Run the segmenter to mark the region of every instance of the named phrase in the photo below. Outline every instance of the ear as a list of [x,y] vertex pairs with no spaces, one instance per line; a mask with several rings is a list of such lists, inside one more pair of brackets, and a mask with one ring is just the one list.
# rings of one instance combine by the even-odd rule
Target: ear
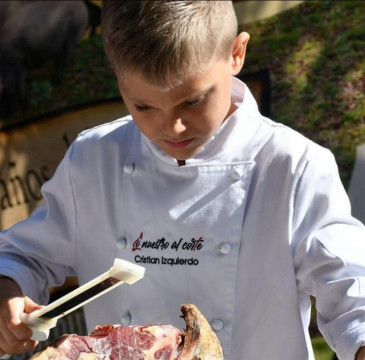
[[233,75],[237,75],[241,70],[243,66],[245,57],[247,44],[250,38],[249,34],[245,32],[242,32],[235,38],[232,50],[231,61],[231,74]]

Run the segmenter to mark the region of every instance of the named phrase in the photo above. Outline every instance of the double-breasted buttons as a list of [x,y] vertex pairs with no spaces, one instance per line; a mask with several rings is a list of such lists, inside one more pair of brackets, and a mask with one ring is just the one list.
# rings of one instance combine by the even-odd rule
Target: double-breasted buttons
[[131,324],[132,318],[131,312],[127,311],[121,316],[120,322],[121,320],[121,325],[127,326]]
[[[156,278],[167,289],[178,289],[188,293],[192,285],[193,293],[187,297],[195,304],[205,304],[206,294],[217,292],[217,282],[221,285],[219,292],[221,296],[211,298],[207,311],[207,317],[213,331],[219,334],[222,347],[228,352],[234,313],[235,289],[237,278],[237,261],[236,250],[242,236],[242,223],[248,186],[250,173],[246,164],[221,164],[195,165],[179,168],[167,162],[148,157],[139,158],[129,154],[120,166],[121,203],[119,215],[122,224],[118,223],[120,248],[124,242],[122,236],[128,237],[125,251],[113,244],[123,259],[148,266],[149,279]],[[120,290],[120,308],[115,321],[119,321],[125,326],[146,322],[155,324],[156,320],[166,323],[171,323],[170,310],[166,312],[166,305],[160,302],[154,281],[144,281],[131,287],[131,291]],[[186,283],[187,274],[195,270],[203,272],[206,279],[203,285]],[[134,311],[136,295],[156,304],[156,310],[152,314],[148,306],[138,306],[138,311]],[[148,209],[149,202],[158,204],[158,220],[154,221],[150,211],[136,213],[142,208]],[[170,292],[171,303],[175,303],[177,292]],[[177,184],[179,185],[179,196],[174,196]],[[191,194],[199,190],[199,199]],[[154,176],[156,170],[160,173],[161,177]],[[205,261],[209,255],[213,261]],[[166,198],[161,199],[162,193],[166,194]],[[146,189],[146,182],[152,185]],[[214,193],[218,187],[220,194]],[[228,201],[230,206],[225,206]]]
[[220,244],[217,247],[217,248],[220,254],[225,255],[229,254],[232,250],[232,246],[231,244],[227,242],[224,242]]
[[220,319],[215,319],[211,321],[211,326],[214,331],[219,331],[223,329],[224,327],[224,322]]
[[130,163],[126,163],[123,167],[123,172],[128,175],[132,175],[134,173],[135,169],[135,163],[133,162],[128,162]]

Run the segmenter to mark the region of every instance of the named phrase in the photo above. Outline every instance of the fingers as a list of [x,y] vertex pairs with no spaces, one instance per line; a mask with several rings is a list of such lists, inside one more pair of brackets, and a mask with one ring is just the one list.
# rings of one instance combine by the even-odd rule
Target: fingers
[[24,312],[28,314],[29,313],[34,312],[32,311],[38,310],[44,307],[43,305],[40,305],[36,303],[31,299],[29,297],[25,297],[24,300],[25,301],[24,308]]
[[37,346],[38,342],[31,340],[32,332],[20,319],[20,315],[24,312],[25,309],[29,310],[40,308],[40,306],[28,298],[24,297],[15,297],[3,302],[3,304],[0,319],[0,353],[13,354],[31,351]]
[[33,351],[38,344],[38,342],[31,340],[30,337],[32,333],[24,324],[20,325],[23,329],[20,329],[16,326],[9,324],[9,327],[5,326],[1,326],[0,339],[0,356],[7,354],[15,354],[25,352]]
[[6,339],[0,333],[0,344],[1,342],[0,351],[0,357],[1,357],[6,354],[16,354],[25,352],[29,352],[34,350],[38,344],[38,342],[30,340],[30,339],[22,341],[12,337],[12,340],[10,341]]

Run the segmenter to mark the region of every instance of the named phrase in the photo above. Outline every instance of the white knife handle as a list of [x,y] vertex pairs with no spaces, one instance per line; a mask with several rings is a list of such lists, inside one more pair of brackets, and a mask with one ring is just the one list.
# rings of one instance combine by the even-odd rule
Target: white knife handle
[[38,341],[44,341],[48,339],[49,335],[49,330],[54,327],[55,327],[57,323],[57,319],[48,319],[46,320],[41,318],[37,318],[34,322],[34,319],[30,324],[28,320],[29,316],[28,314],[23,313],[20,318],[23,323],[27,324],[27,325],[32,331],[32,333],[31,340]]
[[141,266],[122,259],[116,258],[112,266],[109,271],[108,276],[114,277],[128,284],[132,284],[144,277],[145,268]]
[[32,331],[32,333],[31,340],[38,341],[44,341],[48,339],[49,335],[49,329],[40,329],[36,327],[30,325],[29,327]]

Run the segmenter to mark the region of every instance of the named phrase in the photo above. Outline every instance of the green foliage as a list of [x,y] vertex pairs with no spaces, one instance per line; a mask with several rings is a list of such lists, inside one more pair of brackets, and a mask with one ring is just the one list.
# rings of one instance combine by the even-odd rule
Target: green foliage
[[53,94],[53,87],[50,82],[49,80],[44,80],[40,81],[31,81],[30,84],[31,92],[33,96],[30,100],[30,106],[39,110],[40,111],[44,110],[44,104],[52,100]]
[[[365,24],[365,2],[359,1],[307,1],[296,7],[271,18],[250,24],[243,29],[251,35],[243,73],[248,73],[270,68],[272,116],[274,120],[287,124],[319,143],[331,149],[335,154],[339,164],[342,179],[347,187],[352,171],[356,145],[365,142],[365,65],[364,54]],[[27,86],[30,100],[26,111],[22,111],[8,119],[0,120],[0,125],[30,119],[47,112],[64,108],[74,105],[118,97],[119,93],[116,81],[105,56],[100,35],[79,42],[64,78],[60,83],[53,82],[53,64],[49,63],[41,68],[29,72]]]
[[0,126],[24,121],[28,121],[42,114],[76,105],[85,104],[107,99],[119,97],[119,93],[117,83],[108,63],[103,47],[100,34],[93,37],[80,41],[73,53],[70,63],[67,68],[63,78],[59,81],[54,81],[54,65],[51,61],[45,64],[40,68],[30,70],[27,75],[27,89],[28,99],[27,108],[11,116],[11,119],[0,119]]
[[241,30],[249,32],[251,37],[246,58],[244,72],[252,72],[263,68],[270,69],[272,114],[273,119],[291,126],[320,144],[329,148],[335,153],[339,166],[341,176],[346,187],[349,182],[353,166],[356,145],[365,142],[365,69],[364,52],[365,26],[365,2],[353,1],[310,1],[302,4],[295,8],[268,19],[250,24]]

